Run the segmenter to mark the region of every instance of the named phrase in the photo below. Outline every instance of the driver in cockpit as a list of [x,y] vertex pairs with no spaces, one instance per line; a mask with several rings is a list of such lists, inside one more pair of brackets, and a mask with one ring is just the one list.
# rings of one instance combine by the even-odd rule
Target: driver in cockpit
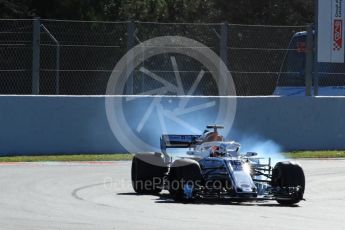
[[226,153],[224,151],[223,152],[219,146],[214,146],[210,148],[210,157],[224,157]]
[[239,148],[238,146],[236,149],[235,149],[227,151],[226,147],[222,146],[212,146],[210,149],[210,157],[237,157],[239,153],[238,154]]

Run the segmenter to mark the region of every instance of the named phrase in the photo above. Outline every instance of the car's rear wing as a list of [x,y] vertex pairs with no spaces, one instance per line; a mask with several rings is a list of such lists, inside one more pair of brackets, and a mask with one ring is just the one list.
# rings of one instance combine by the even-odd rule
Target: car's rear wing
[[162,135],[160,141],[161,148],[162,152],[166,152],[166,149],[169,148],[189,148],[194,146],[198,143],[198,139],[202,136],[200,135]]

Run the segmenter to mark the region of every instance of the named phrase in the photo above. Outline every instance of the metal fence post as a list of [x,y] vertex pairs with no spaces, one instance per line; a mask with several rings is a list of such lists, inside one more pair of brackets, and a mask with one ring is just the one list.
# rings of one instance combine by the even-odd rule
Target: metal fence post
[[314,75],[313,80],[314,84],[313,85],[314,92],[314,96],[318,96],[319,94],[319,66],[317,60],[314,59]]
[[[135,43],[135,24],[133,21],[129,21],[127,25],[127,51],[128,51],[134,47]],[[133,95],[134,91],[133,93],[133,72],[129,73],[128,72],[125,74],[129,75],[128,80],[126,84],[126,94],[129,95]],[[127,60],[127,71],[131,71],[133,69],[132,66],[134,64],[130,62],[132,61]],[[131,57],[129,57],[127,58],[131,60]]]
[[35,17],[33,21],[33,36],[32,47],[33,51],[32,72],[32,94],[36,94],[37,95],[39,94],[40,66],[40,19],[39,17]]
[[226,66],[228,67],[228,22],[223,22],[221,26],[220,43],[220,53],[219,53],[221,58]]
[[306,55],[305,72],[305,76],[306,96],[311,96],[311,92],[313,75],[313,49],[314,45],[313,44],[313,29],[312,25],[308,25],[307,33],[306,50]]
[[59,42],[49,30],[42,24],[41,26],[42,28],[54,42],[56,45],[56,53],[55,70],[55,81],[56,79],[55,86],[55,94],[58,95],[59,95],[60,89],[59,91],[60,75],[60,44]]
[[313,84],[314,96],[318,96],[319,86],[319,63],[317,62],[318,48],[317,43],[318,45],[318,19],[319,7],[318,5],[319,1],[314,1],[314,34],[315,32],[314,39],[314,51],[315,53],[313,62],[314,69]]

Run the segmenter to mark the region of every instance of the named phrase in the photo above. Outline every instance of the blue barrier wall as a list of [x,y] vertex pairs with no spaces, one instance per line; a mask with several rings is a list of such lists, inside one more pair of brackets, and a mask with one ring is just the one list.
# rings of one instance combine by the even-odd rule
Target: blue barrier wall
[[0,115],[0,151],[1,155],[28,154],[78,153],[108,153],[121,150],[120,145],[114,137],[108,125],[105,112],[104,97],[62,97],[40,96],[0,96],[0,106],[1,110]]
[[345,149],[345,121],[344,117],[345,109],[345,97],[251,97],[247,97],[238,99],[237,113],[234,124],[234,129],[239,130],[245,135],[256,133],[260,136],[266,139],[270,139],[277,143],[285,150],[322,150]]
[[[104,97],[98,96],[0,96],[0,155],[48,154],[63,153],[67,154],[78,153],[105,153],[124,152],[124,149],[114,136],[109,126],[106,116]],[[315,149],[345,149],[345,97],[237,97],[237,110],[233,127],[229,136],[234,139],[240,140],[248,136],[255,135],[263,139],[272,140],[286,150]]]

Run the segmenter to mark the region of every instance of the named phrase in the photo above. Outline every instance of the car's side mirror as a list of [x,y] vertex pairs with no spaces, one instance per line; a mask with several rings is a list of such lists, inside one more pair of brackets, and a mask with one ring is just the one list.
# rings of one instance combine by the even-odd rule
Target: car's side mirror
[[247,157],[251,157],[256,156],[259,154],[255,152],[248,152],[244,155]]

